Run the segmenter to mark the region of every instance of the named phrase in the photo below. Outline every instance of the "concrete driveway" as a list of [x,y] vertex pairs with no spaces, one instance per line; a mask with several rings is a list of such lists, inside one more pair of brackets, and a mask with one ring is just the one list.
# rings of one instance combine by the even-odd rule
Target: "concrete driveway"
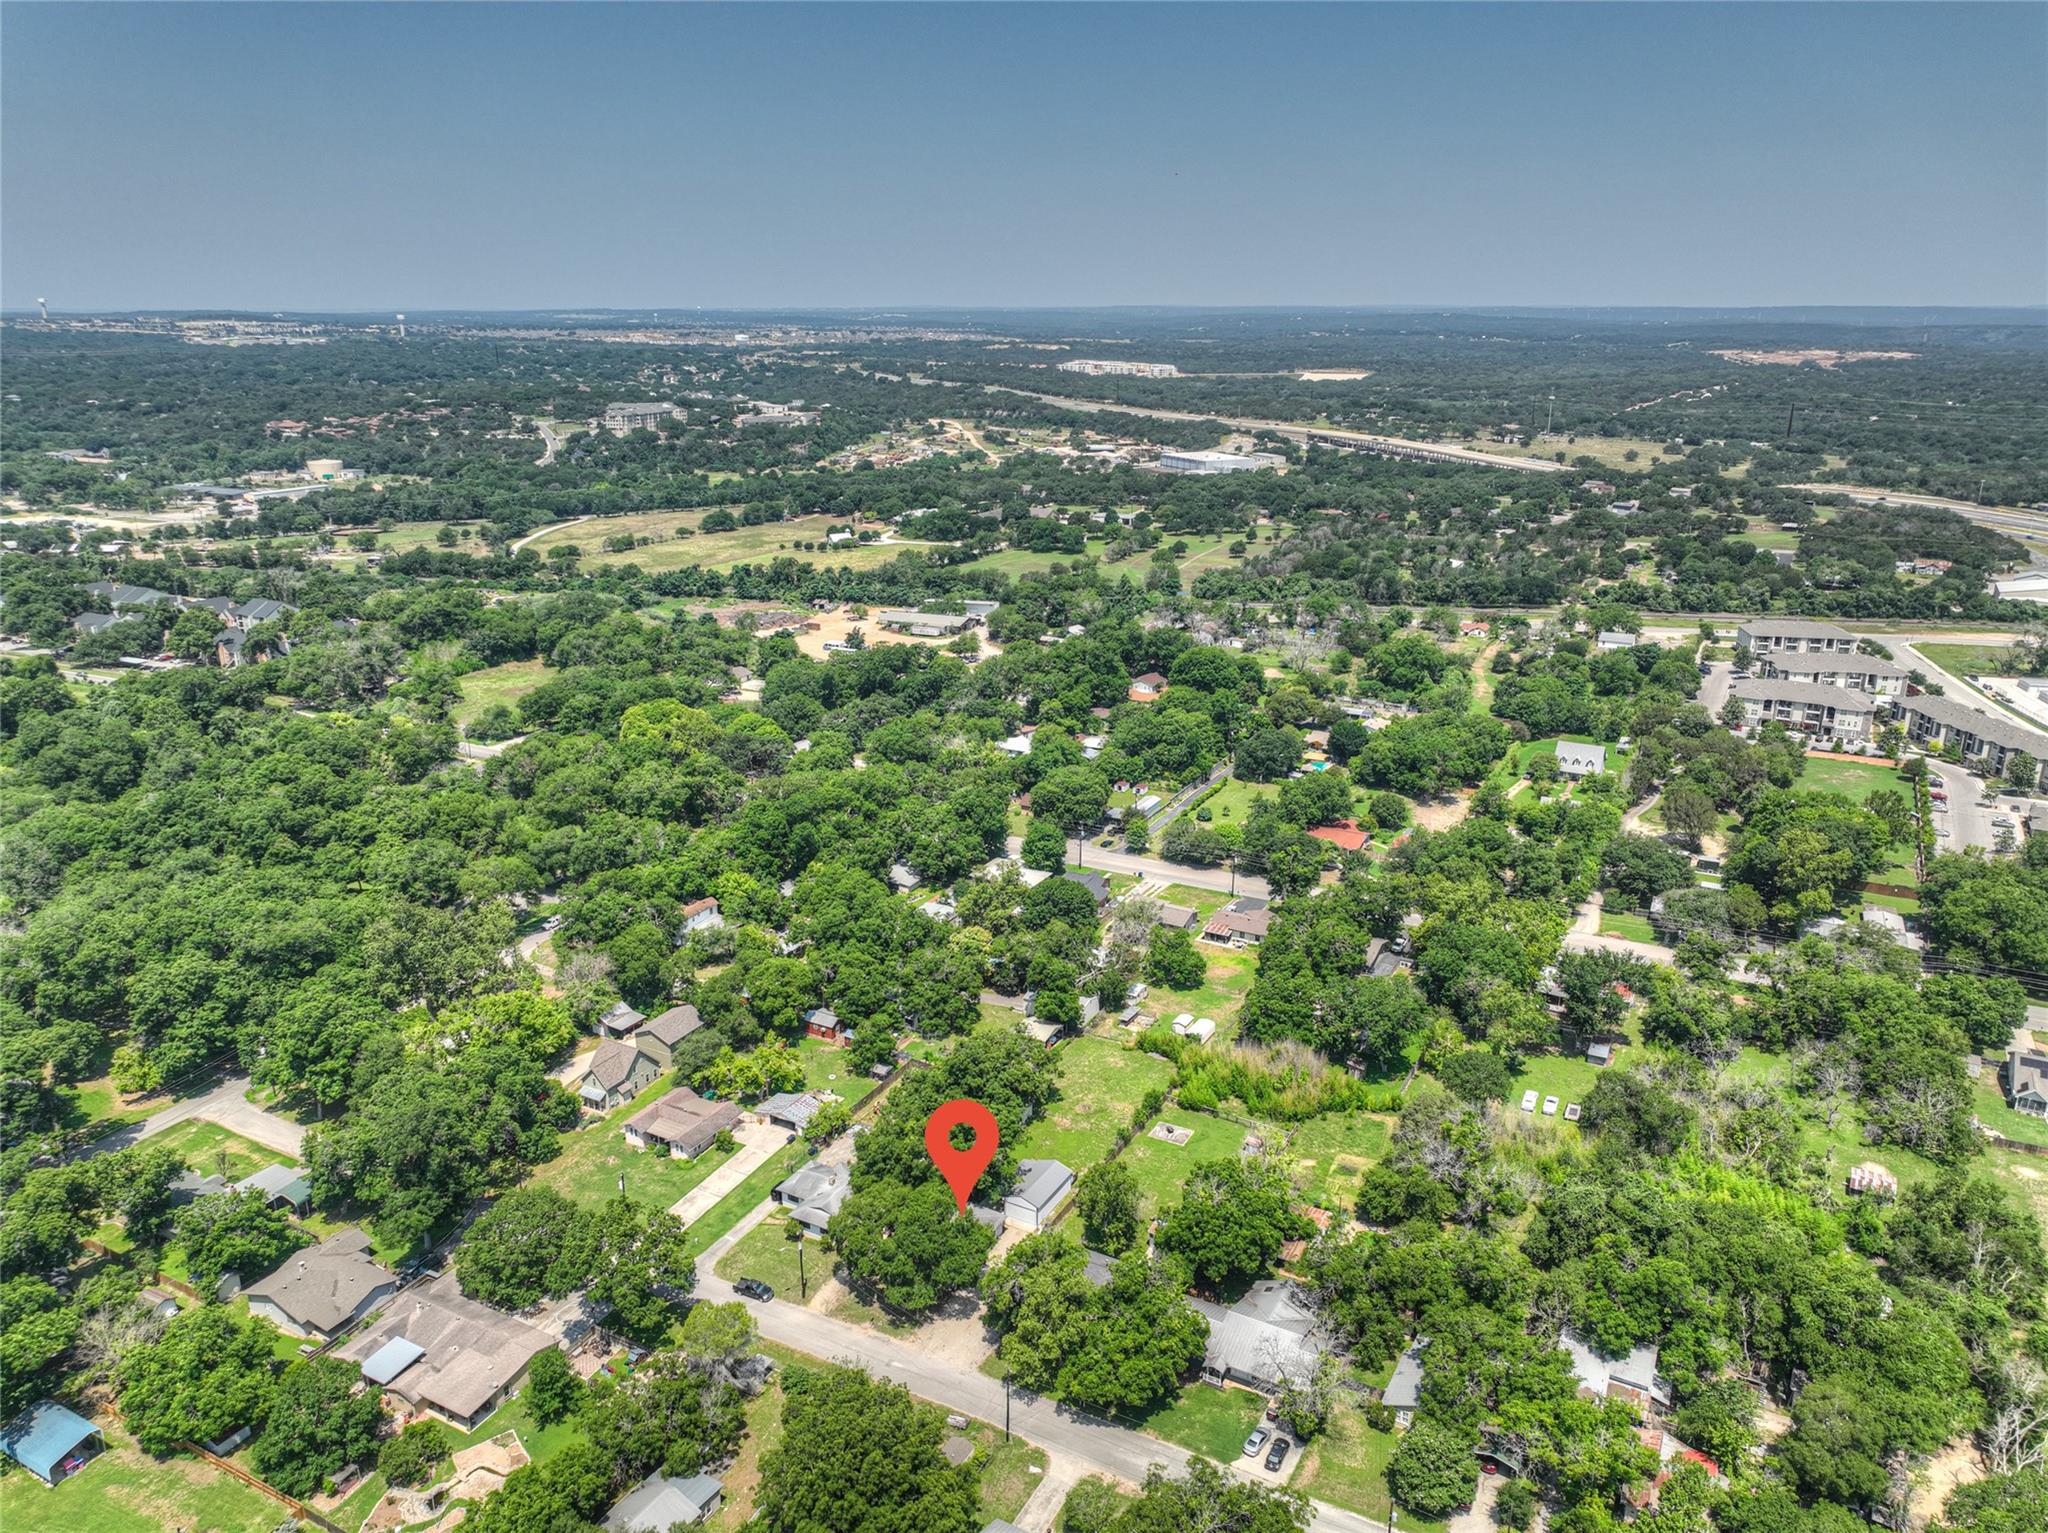
[[196,1118],[212,1122],[240,1136],[297,1160],[301,1155],[306,1129],[296,1122],[250,1103],[245,1097],[252,1085],[247,1075],[229,1077],[204,1094],[178,1101],[137,1124],[128,1125],[83,1148],[78,1154],[84,1158],[129,1147],[178,1124]]
[[733,1133],[740,1143],[740,1149],[670,1209],[687,1226],[706,1213],[788,1141],[789,1131],[749,1116]]

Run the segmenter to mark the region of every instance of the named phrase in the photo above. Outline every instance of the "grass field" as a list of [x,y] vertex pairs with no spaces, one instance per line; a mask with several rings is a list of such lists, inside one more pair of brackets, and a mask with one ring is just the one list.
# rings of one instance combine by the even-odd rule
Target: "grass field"
[[270,1533],[289,1517],[289,1508],[202,1461],[180,1455],[157,1461],[138,1448],[124,1432],[104,1427],[109,1449],[76,1475],[51,1489],[21,1470],[0,1477],[0,1526],[12,1533],[158,1533],[174,1528],[203,1529],[210,1533]]
[[821,1244],[813,1240],[803,1259],[803,1271],[799,1270],[798,1243],[788,1237],[793,1227],[788,1219],[776,1214],[748,1232],[716,1263],[716,1275],[731,1282],[747,1276],[767,1282],[779,1296],[801,1303],[807,1278],[810,1293],[832,1275],[833,1259]]
[[[1325,1114],[1291,1127],[1292,1135],[1285,1154],[1309,1201],[1338,1214],[1349,1216],[1356,1205],[1359,1188],[1366,1172],[1386,1155],[1390,1142],[1389,1120],[1362,1113]],[[1266,1135],[1268,1144],[1277,1144],[1282,1130],[1270,1130]]]
[[874,1092],[878,1084],[873,1078],[858,1074],[853,1070],[848,1049],[807,1037],[798,1044],[797,1053],[805,1071],[805,1090],[829,1091],[843,1098],[850,1109],[858,1105]]
[[[1505,1109],[1510,1121],[1539,1122],[1566,1127],[1562,1115],[1564,1106],[1572,1102],[1583,1104],[1602,1072],[1579,1056],[1568,1057],[1553,1054],[1531,1057],[1511,1081]],[[1535,1109],[1526,1115],[1520,1112],[1520,1101],[1524,1092],[1533,1088],[1538,1092],[1539,1101]],[[1545,1118],[1541,1111],[1541,1099],[1551,1094],[1559,1098],[1559,1111],[1553,1118]],[[1626,1050],[1617,1050],[1617,1063],[1625,1058]]]
[[729,1157],[713,1148],[692,1160],[677,1160],[661,1152],[635,1150],[625,1142],[622,1131],[625,1120],[669,1090],[673,1082],[665,1075],[626,1105],[563,1136],[564,1149],[555,1159],[535,1170],[532,1181],[551,1187],[582,1206],[597,1207],[618,1194],[619,1177],[624,1173],[626,1197],[641,1205],[667,1209],[708,1176]]
[[1045,1115],[1027,1127],[1018,1152],[1020,1158],[1053,1158],[1079,1171],[1108,1157],[1118,1129],[1128,1123],[1133,1108],[1151,1087],[1166,1088],[1173,1070],[1168,1062],[1099,1038],[1078,1038],[1060,1050],[1060,1094]]
[[1800,790],[1826,791],[1840,794],[1859,804],[1872,793],[1884,788],[1896,789],[1906,796],[1910,805],[1910,791],[1896,768],[1870,763],[1863,763],[1807,757],[1795,787]]
[[1615,935],[1631,940],[1648,943],[1655,943],[1661,940],[1646,918],[1623,912],[1607,912],[1603,910],[1599,923],[1599,931],[1603,934]]
[[119,1091],[108,1080],[100,1079],[57,1088],[56,1094],[64,1105],[59,1121],[59,1127],[97,1137],[127,1124],[143,1121],[160,1102],[124,1105]]
[[[1317,1499],[1377,1520],[1386,1520],[1392,1507],[1386,1483],[1386,1468],[1398,1439],[1394,1434],[1374,1431],[1364,1423],[1360,1410],[1340,1395],[1326,1432],[1305,1449],[1291,1486]],[[1403,1511],[1401,1527],[1431,1533],[1444,1525]],[[1475,1485],[1479,1473],[1473,1464]]]
[[203,1175],[221,1174],[231,1181],[240,1180],[267,1166],[290,1164],[290,1157],[259,1145],[211,1122],[199,1119],[189,1119],[151,1137],[151,1147],[172,1149],[181,1155],[191,1167]]
[[1170,1107],[1162,1115],[1162,1121],[1194,1131],[1191,1140],[1179,1147],[1143,1134],[1132,1139],[1116,1157],[1132,1174],[1140,1193],[1142,1218],[1150,1219],[1179,1202],[1184,1185],[1192,1168],[1202,1162],[1236,1157],[1248,1133],[1242,1126],[1206,1113]]
[[[1258,801],[1278,798],[1276,785],[1252,783],[1231,777],[1225,779],[1216,790],[1189,811],[1190,816],[1199,822],[1218,826],[1243,824]],[[1205,810],[1209,818],[1205,822],[1200,818]]]
[[[814,565],[870,569],[886,563],[904,552],[919,552],[925,545],[842,545],[829,549],[799,550],[791,546],[798,542],[824,543],[828,529],[845,521],[820,515],[738,528],[728,532],[705,534],[694,531],[708,508],[601,518],[551,528],[525,546],[545,559],[551,548],[570,544],[581,550],[584,567],[635,564],[652,574],[683,568],[727,569],[743,563],[762,564],[783,556]],[[606,539],[627,534],[655,539],[646,545],[616,552],[605,551]]]
[[1176,991],[1154,986],[1144,1003],[1151,1012],[1169,1021],[1183,1011],[1217,1022],[1216,1044],[1226,1044],[1237,1037],[1239,1014],[1256,972],[1256,955],[1248,951],[1225,949],[1208,943],[1196,943],[1207,964],[1205,983],[1191,991]]
[[466,725],[495,703],[513,705],[551,678],[542,660],[512,662],[471,672],[459,679],[460,700],[451,711],[451,719],[459,726]]
[[1913,647],[1932,664],[1959,677],[1975,674],[2007,675],[2013,674],[2006,646],[1943,642],[1919,643]]
[[1174,1399],[1144,1415],[1120,1418],[1124,1423],[1229,1465],[1240,1456],[1244,1440],[1263,1418],[1264,1398],[1242,1389],[1222,1389],[1199,1383],[1185,1386]]
[[770,1195],[774,1187],[811,1157],[808,1147],[800,1140],[776,1151],[685,1232],[684,1248],[693,1259],[731,1229],[749,1212]]
[[[1913,1151],[1892,1145],[1874,1145],[1864,1142],[1861,1117],[1851,1106],[1840,1113],[1831,1129],[1817,1104],[1786,1087],[1776,1093],[1792,1111],[1798,1124],[1797,1149],[1803,1154],[1825,1157],[1831,1163],[1833,1176],[1844,1178],[1851,1167],[1866,1160],[1879,1162],[1894,1174],[1903,1187],[1934,1178],[1941,1168]],[[1728,1069],[1732,1078],[1782,1082],[1792,1069],[1783,1057],[1746,1047]]]

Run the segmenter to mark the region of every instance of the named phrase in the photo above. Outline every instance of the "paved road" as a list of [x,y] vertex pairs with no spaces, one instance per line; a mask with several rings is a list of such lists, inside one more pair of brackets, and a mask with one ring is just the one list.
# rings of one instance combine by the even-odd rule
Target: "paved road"
[[[1083,869],[1099,872],[1124,873],[1211,891],[1231,892],[1233,888],[1231,871],[1227,868],[1209,868],[1185,866],[1146,856],[1139,856],[1088,845],[1080,865]],[[1235,893],[1269,898],[1269,887],[1262,876],[1241,871],[1235,878]],[[1007,852],[1013,857],[1022,854],[1022,839],[1013,836],[1006,839]]]
[[[1959,767],[1938,762],[1929,758],[1930,786],[1938,782],[1948,793],[1948,809],[1944,813],[1938,804],[1933,818],[1937,829],[1936,852],[1956,852],[1974,846],[1989,850],[1995,842],[1998,830],[1992,823],[1994,815],[2009,815],[2007,808],[1980,808],[1979,801],[1987,793],[1984,781]],[[1950,833],[1944,837],[1938,834],[1942,829]]]
[[542,436],[545,444],[544,453],[536,461],[536,466],[547,466],[551,464],[560,448],[566,443],[567,434],[554,431],[547,423],[535,419],[534,424]]
[[[1006,1415],[1003,1384],[947,1361],[930,1358],[896,1339],[779,1300],[767,1304],[748,1304],[764,1337],[812,1356],[856,1364],[877,1375],[899,1382],[919,1397],[984,1421],[1001,1423]],[[1179,1471],[1190,1457],[1184,1450],[1042,1398],[1018,1393],[1010,1401],[1011,1430],[1056,1456],[1080,1463],[1086,1470],[1141,1483],[1153,1463]],[[1313,1526],[1321,1533],[1388,1533],[1384,1524],[1318,1502]],[[696,1294],[699,1299],[726,1302],[737,1298],[730,1285],[710,1270],[727,1242],[721,1240],[699,1258]],[[756,1220],[766,1212],[766,1205],[754,1212]]]
[[84,1148],[80,1153],[85,1156],[107,1153],[133,1145],[183,1122],[196,1118],[211,1122],[273,1150],[298,1158],[302,1152],[305,1129],[295,1122],[250,1103],[245,1096],[252,1083],[245,1075],[227,1078],[206,1093],[176,1102],[137,1124],[124,1127]]
[[1312,430],[1320,436],[1341,438],[1366,448],[1426,449],[1485,466],[1548,474],[1565,471],[1564,466],[1549,460],[1487,452],[1446,443],[1413,440],[1334,428],[1316,427],[1300,423],[1182,411],[1035,392],[989,384],[988,391],[1019,394],[1051,404],[1087,412],[1104,411],[1163,419],[1193,421],[1215,420],[1226,426],[1245,431],[1265,430],[1300,438]]
[[1702,678],[1698,701],[1718,723],[1720,711],[1727,699],[1733,680],[1733,663],[1729,661],[1710,662],[1708,674]]
[[683,1196],[669,1211],[688,1225],[695,1223],[729,1192],[733,1190],[786,1143],[789,1136],[785,1129],[751,1117],[734,1131],[741,1148],[701,1183]]
[[1861,504],[1872,505],[1888,503],[1950,510],[1967,518],[2002,530],[2041,534],[2048,533],[2048,516],[2019,507],[1986,506],[1978,503],[1931,495],[1822,483],[1795,483],[1784,487],[1808,492],[1841,495]]

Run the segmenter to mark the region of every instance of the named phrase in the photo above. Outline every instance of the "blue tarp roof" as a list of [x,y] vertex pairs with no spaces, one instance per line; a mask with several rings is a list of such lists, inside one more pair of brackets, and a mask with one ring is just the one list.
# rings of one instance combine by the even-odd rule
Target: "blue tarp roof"
[[385,1343],[362,1364],[361,1371],[365,1378],[378,1385],[387,1384],[423,1355],[424,1348],[402,1337],[394,1337]]
[[0,1431],[0,1450],[45,1480],[50,1480],[57,1465],[82,1443],[99,1434],[99,1429],[90,1421],[58,1403],[46,1400],[31,1407]]

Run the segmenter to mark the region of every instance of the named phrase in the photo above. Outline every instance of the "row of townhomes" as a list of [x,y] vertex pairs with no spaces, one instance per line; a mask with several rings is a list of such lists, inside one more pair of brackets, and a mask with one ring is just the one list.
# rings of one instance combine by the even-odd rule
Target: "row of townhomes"
[[1952,746],[1966,762],[1990,776],[2006,777],[2013,756],[2023,754],[2048,765],[2048,735],[1951,697],[1909,691],[1905,670],[1886,659],[1857,652],[1858,639],[1837,625],[1799,620],[1754,619],[1739,625],[1736,642],[1753,656],[1754,673],[1733,682],[1730,695],[1742,704],[1749,726],[1774,720],[1818,743],[1857,748],[1874,738],[1882,724],[1895,718],[1915,745],[1935,751]]

